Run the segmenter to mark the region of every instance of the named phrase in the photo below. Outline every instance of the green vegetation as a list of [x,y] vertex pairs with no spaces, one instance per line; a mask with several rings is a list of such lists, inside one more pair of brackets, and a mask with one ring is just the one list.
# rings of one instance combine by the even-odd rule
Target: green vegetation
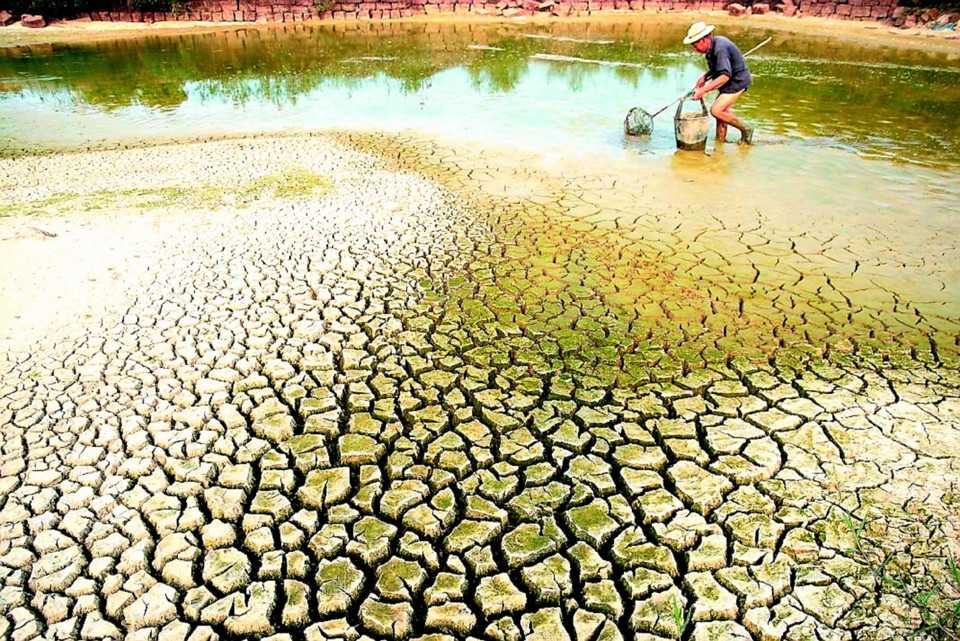
[[[4,5],[13,15],[30,14],[39,14],[48,19],[53,18],[73,18],[87,12],[96,11],[112,11],[117,5],[113,2],[102,0],[10,0]],[[166,12],[175,11],[179,3],[175,0],[128,0],[127,7],[131,11],[150,12]]]
[[134,11],[155,12],[169,12],[174,10],[175,3],[171,0],[130,0],[130,6]]
[[910,637],[943,641],[960,641],[960,571],[955,560],[948,555],[945,559],[945,567],[937,568],[927,563],[925,571],[917,571],[909,555],[890,553],[884,549],[881,543],[865,536],[866,520],[854,520],[850,515],[844,514],[844,522],[854,541],[854,546],[847,550],[847,555],[868,568],[874,580],[877,596],[891,595],[899,599],[911,609],[912,613],[900,615],[903,622],[916,627]]
[[324,177],[300,168],[259,177],[237,187],[212,185],[184,186],[115,190],[100,190],[88,193],[64,192],[40,199],[22,202],[10,202],[0,205],[0,217],[22,215],[55,214],[78,210],[93,211],[116,207],[148,210],[163,207],[175,207],[180,209],[211,210],[224,206],[246,206],[265,199],[284,200],[326,194],[331,188],[331,182]]
[[265,198],[288,199],[306,196],[316,193],[325,193],[330,189],[331,185],[327,179],[303,169],[295,169],[288,171],[264,176],[251,181],[240,188],[237,193],[241,203],[246,204]]
[[960,12],[960,3],[956,0],[900,0],[897,6],[905,7],[909,13],[921,13],[930,9],[938,9],[941,13],[956,12]]
[[679,603],[675,593],[672,600],[672,612],[675,624],[678,631],[678,637],[683,638],[685,632],[691,621],[693,613],[693,607],[685,611],[684,606]]
[[99,5],[96,0],[10,0],[5,7],[14,15],[18,16],[24,14],[40,14],[47,18],[66,18],[75,17],[81,13],[93,10],[108,9],[108,4]]

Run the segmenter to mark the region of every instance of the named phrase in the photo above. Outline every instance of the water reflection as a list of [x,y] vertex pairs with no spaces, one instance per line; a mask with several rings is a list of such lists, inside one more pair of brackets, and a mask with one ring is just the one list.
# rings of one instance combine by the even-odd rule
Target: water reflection
[[[630,106],[657,107],[681,93],[700,72],[702,61],[680,42],[685,25],[640,21],[543,25],[455,24],[368,24],[245,28],[212,34],[150,37],[77,46],[50,45],[0,50],[0,146],[45,147],[172,136],[265,132],[299,128],[350,127],[389,129],[412,127],[434,133],[459,133],[529,145],[586,145],[590,150],[621,149],[620,120]],[[865,155],[949,167],[960,161],[960,81],[960,63],[944,54],[871,47],[828,39],[780,35],[750,63],[758,82],[742,103],[744,114],[760,123],[767,137],[826,138]],[[665,118],[650,142],[635,145],[643,151],[671,149],[669,117]],[[729,28],[724,30],[747,46],[768,36],[767,31]],[[49,126],[41,130],[29,124],[38,118]]]

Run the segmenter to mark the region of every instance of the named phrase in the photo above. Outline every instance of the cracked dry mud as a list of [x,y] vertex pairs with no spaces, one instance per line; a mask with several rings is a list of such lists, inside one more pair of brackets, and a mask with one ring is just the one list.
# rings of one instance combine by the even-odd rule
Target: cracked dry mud
[[[877,593],[867,569],[852,558],[845,515],[870,521],[866,531],[902,553],[915,573],[933,572],[956,534],[955,492],[960,436],[960,379],[953,319],[916,314],[908,328],[903,300],[869,306],[830,286],[811,263],[806,284],[732,251],[696,258],[677,232],[671,253],[627,239],[576,214],[590,191],[560,193],[527,174],[528,195],[493,197],[499,168],[478,158],[457,158],[423,142],[355,136],[347,140],[314,137],[231,141],[4,161],[12,198],[41,198],[45,176],[73,188],[115,189],[132,180],[144,185],[192,184],[196,165],[218,166],[215,183],[290,164],[332,179],[329,191],[220,207],[222,225],[186,242],[171,241],[118,316],[107,315],[79,338],[51,337],[25,355],[11,355],[0,382],[2,437],[0,536],[0,637],[17,641],[36,638],[207,641],[220,638],[325,639],[658,640],[679,637],[675,606],[693,613],[686,636],[698,641],[902,639],[907,605]],[[99,174],[63,172],[63,165],[113,168]],[[671,231],[645,219],[650,238],[668,239]]]

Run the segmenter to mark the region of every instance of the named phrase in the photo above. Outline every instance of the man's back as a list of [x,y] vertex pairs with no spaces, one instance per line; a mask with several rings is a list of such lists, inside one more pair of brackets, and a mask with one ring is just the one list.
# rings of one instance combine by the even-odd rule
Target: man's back
[[752,82],[752,76],[747,67],[742,54],[733,42],[726,37],[717,35],[713,37],[711,45],[705,54],[709,68],[710,79],[725,75],[729,76],[729,81],[719,89],[720,93],[735,93],[746,89]]

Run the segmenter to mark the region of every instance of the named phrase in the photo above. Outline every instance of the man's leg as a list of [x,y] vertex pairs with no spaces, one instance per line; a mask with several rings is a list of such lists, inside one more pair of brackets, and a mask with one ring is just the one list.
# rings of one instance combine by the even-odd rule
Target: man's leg
[[[722,142],[726,136],[727,125],[730,125],[740,130],[742,134],[741,143],[750,144],[752,141],[753,129],[747,125],[737,116],[732,111],[732,107],[742,94],[743,90],[739,92],[731,94],[720,93],[715,100],[710,109],[711,114],[717,119],[717,140]],[[723,131],[723,136],[721,139],[721,126]]]

